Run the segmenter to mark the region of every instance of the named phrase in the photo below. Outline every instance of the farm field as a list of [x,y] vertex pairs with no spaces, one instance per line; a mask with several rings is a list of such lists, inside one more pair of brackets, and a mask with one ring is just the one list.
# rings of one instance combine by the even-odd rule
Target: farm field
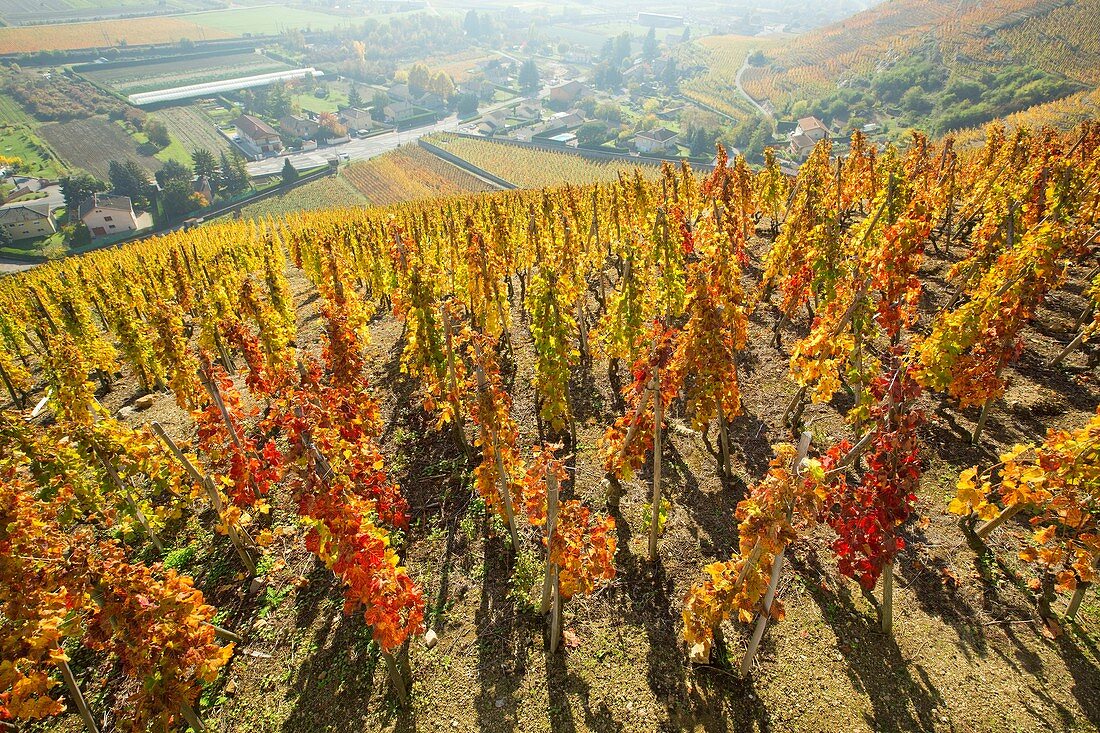
[[657,166],[640,162],[610,161],[593,161],[580,156],[556,151],[525,148],[504,143],[445,135],[432,136],[430,141],[476,166],[522,188],[535,188],[570,183],[579,184],[615,180],[621,171],[638,167],[650,174],[657,173]]
[[177,43],[183,39],[194,41],[234,38],[235,34],[192,22],[186,17],[161,17],[114,20],[44,26],[25,26],[0,28],[0,53],[32,53],[40,51],[106,48],[124,43],[130,45]]
[[494,186],[441,159],[416,145],[411,144],[367,161],[357,162],[345,167],[340,176],[374,205],[385,205],[420,199],[451,196],[463,193],[497,190]]
[[124,96],[138,93],[234,78],[257,75],[290,69],[289,65],[256,53],[236,53],[222,56],[143,64],[103,70],[94,69],[82,72],[85,77]]
[[328,30],[349,25],[354,21],[350,18],[301,8],[276,5],[251,8],[242,8],[211,12],[188,14],[187,19],[197,25],[234,36],[261,35],[277,35],[289,29],[315,30]]
[[[0,19],[7,25],[73,22],[75,21],[133,14],[149,14],[149,4],[147,0],[0,0]],[[214,0],[164,0],[156,5],[156,13],[161,14],[203,10],[215,5]]]
[[105,117],[98,116],[68,122],[43,124],[39,131],[42,136],[69,166],[86,170],[102,180],[107,180],[109,161],[114,160],[122,161],[131,160],[136,161],[151,174],[160,168],[162,161],[154,156],[141,153],[134,138],[119,125]]
[[189,151],[200,149],[206,149],[217,155],[224,151],[230,151],[230,146],[227,140],[218,130],[216,125],[199,104],[194,104],[166,107],[155,111],[155,118],[161,120],[168,129],[171,138]]
[[[1100,428],[1100,350],[1074,335],[1100,333],[1100,279],[1080,254],[1094,236],[1100,131],[1084,129],[961,154],[953,177],[930,175],[945,150],[936,142],[871,159],[858,152],[836,176],[823,141],[795,182],[725,166],[704,178],[682,171],[603,183],[214,223],[0,280],[0,311],[10,329],[0,363],[19,376],[0,419],[0,496],[9,561],[0,565],[12,608],[44,624],[10,624],[12,640],[49,638],[65,655],[10,641],[28,709],[57,717],[34,726],[73,733],[81,726],[60,681],[65,673],[106,729],[132,714],[186,716],[213,730],[506,733],[673,731],[1092,733],[1100,729],[1100,598],[1096,586]],[[975,208],[994,179],[1005,202],[1031,195],[1049,218],[1014,206]],[[1047,170],[1064,175],[1064,186],[1034,187]],[[50,386],[53,396],[36,420],[24,419]],[[1013,243],[1001,237],[1001,217],[1012,216]],[[56,315],[57,331],[42,327],[40,309]],[[978,209],[973,227],[946,223]]]

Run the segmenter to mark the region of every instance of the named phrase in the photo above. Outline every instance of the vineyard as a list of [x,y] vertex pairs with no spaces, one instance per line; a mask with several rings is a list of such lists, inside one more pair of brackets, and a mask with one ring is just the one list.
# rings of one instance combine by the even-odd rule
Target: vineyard
[[843,159],[823,140],[792,180],[769,153],[761,171],[724,155],[706,176],[666,165],[654,175],[631,171],[590,184],[217,223],[46,265],[0,282],[0,377],[9,403],[0,415],[0,717],[5,728],[49,718],[67,730],[534,730],[1096,730],[1100,724],[1100,406],[1100,126],[1090,123],[1069,131],[990,128],[983,146],[967,151],[914,134],[904,148],[878,151],[857,134]]
[[320,209],[357,206],[366,205],[366,200],[341,176],[323,178],[297,187],[285,192],[242,207],[241,212],[242,217],[259,218],[287,215],[299,211],[309,211]]
[[[431,137],[431,141],[453,154],[487,172],[523,188],[536,188],[560,185],[561,183],[586,184],[617,179],[620,173],[631,169],[634,164],[621,161],[594,161],[578,155],[550,150],[532,149],[485,140],[444,135]],[[656,173],[656,166],[641,166],[648,173]]]
[[415,145],[409,145],[368,161],[358,162],[346,168],[341,177],[371,203],[377,205],[385,205],[421,199],[455,195],[467,192],[482,192],[495,190],[495,186],[477,177]]
[[968,0],[953,5],[919,0],[901,0],[882,4],[850,18],[800,36],[767,52],[768,65],[747,69],[741,82],[754,99],[771,101],[778,109],[791,102],[836,90],[839,82],[885,69],[919,47],[933,50],[948,68],[961,70],[974,78],[1012,64],[1026,64],[1088,84],[1095,84],[1099,47],[1094,29],[1099,6],[1095,0],[1069,4],[1055,0],[999,0],[985,4]]
[[736,85],[736,77],[751,52],[770,48],[780,42],[776,39],[761,37],[737,36],[708,36],[698,42],[702,50],[699,61],[706,66],[706,72],[693,78],[682,86],[685,96],[735,118],[741,119],[755,114],[756,110],[748,100],[741,94]]

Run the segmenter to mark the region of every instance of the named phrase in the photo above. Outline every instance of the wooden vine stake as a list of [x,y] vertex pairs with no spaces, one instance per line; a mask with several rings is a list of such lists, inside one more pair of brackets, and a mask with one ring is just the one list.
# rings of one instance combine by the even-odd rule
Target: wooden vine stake
[[[786,546],[780,550],[773,561],[769,583],[755,628],[741,665],[740,672],[742,677],[747,676],[751,671],[754,658],[770,617],[772,608],[783,566]],[[802,433],[799,441],[797,454],[792,467],[792,472],[797,473],[809,450],[811,435],[808,431]]]
[[150,424],[153,431],[169,449],[195,483],[203,487],[219,518],[225,522],[227,533],[240,559],[251,576],[256,574],[256,564],[250,553],[245,540],[241,535],[236,524],[224,520],[225,513],[221,497],[210,478],[203,475],[191,461],[186,457],[160,424],[154,421]]
[[892,635],[893,611],[893,590],[894,560],[892,560],[884,566],[882,575],[883,585],[883,597],[880,610],[880,619],[882,631],[887,634]]
[[993,531],[1020,512],[1026,504],[1018,503],[1009,506],[1004,509],[995,517],[988,521],[976,530],[975,535],[984,542]]
[[728,432],[728,422],[724,413],[724,410],[719,403],[719,412],[718,416],[721,454],[721,473],[723,479],[729,479],[731,475],[730,458],[730,450]]
[[559,486],[557,476],[548,471],[546,476],[547,492],[547,511],[546,536],[548,552],[542,599],[540,609],[542,613],[550,612],[550,638],[549,643],[551,653],[555,653],[560,642],[562,606],[559,589],[559,569],[549,556],[552,537],[556,529],[559,499]]
[[382,652],[381,656],[383,657],[392,683],[402,706],[406,705],[408,701],[408,692],[407,687],[396,660],[393,654],[388,652]]
[[652,503],[650,518],[649,561],[654,564],[657,559],[658,537],[660,528],[662,433],[663,408],[660,390],[660,367],[655,365],[652,390],[654,402],[654,426]]
[[180,712],[184,719],[195,733],[205,733],[208,729],[201,720],[195,710],[189,703],[184,702],[181,706]]
[[57,664],[72,700],[76,706],[88,733],[99,733],[98,728],[80,688],[63,652],[61,652]]
[[469,458],[470,450],[461,421],[462,412],[457,401],[458,392],[455,368],[455,360],[453,346],[453,331],[449,315],[445,307],[441,309],[444,328],[447,363],[448,381],[450,393],[448,397],[454,414],[452,421],[452,428],[455,438],[464,454]]
[[1080,606],[1087,590],[1091,583],[1079,582],[1069,603],[1065,615],[1068,619],[1075,620]]

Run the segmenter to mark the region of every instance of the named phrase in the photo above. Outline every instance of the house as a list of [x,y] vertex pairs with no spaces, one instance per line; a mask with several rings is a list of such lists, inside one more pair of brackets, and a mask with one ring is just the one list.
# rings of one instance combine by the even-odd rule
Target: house
[[373,124],[372,116],[369,111],[353,107],[348,107],[341,110],[338,116],[340,123],[346,126],[350,130],[370,129]]
[[279,120],[280,129],[288,136],[301,139],[305,139],[312,138],[317,132],[319,128],[319,124],[313,120],[303,116],[295,115],[287,115]]
[[517,119],[528,121],[536,121],[541,119],[541,110],[537,105],[530,102],[522,102],[511,110],[511,115]]
[[593,94],[584,84],[576,80],[570,80],[549,88],[549,97],[550,101],[560,104],[571,104],[583,97]]
[[87,226],[93,237],[101,237],[129,231],[134,231],[152,226],[152,215],[146,212],[135,212],[130,197],[99,193],[93,193],[78,207],[78,218]]
[[478,133],[486,136],[490,136],[504,130],[507,126],[506,118],[507,113],[503,111],[498,111],[484,116],[477,126]]
[[439,95],[431,92],[427,92],[415,101],[417,106],[438,112],[446,110],[446,101]]
[[384,118],[386,122],[392,124],[404,121],[416,116],[418,112],[417,108],[405,101],[397,101],[385,106],[383,109]]
[[387,93],[390,99],[395,102],[410,102],[412,97],[408,84],[394,84],[389,88]]
[[789,150],[790,154],[800,161],[805,159],[813,149],[816,144],[816,142],[806,134],[798,133],[790,135],[789,142]]
[[256,157],[264,157],[277,154],[283,149],[281,139],[277,131],[265,122],[251,115],[241,115],[233,123],[238,135],[238,141],[247,152],[251,153]]
[[36,238],[50,235],[56,232],[56,227],[50,213],[49,203],[31,203],[8,206],[0,210],[0,227],[14,240]]
[[198,194],[203,197],[208,204],[213,201],[213,188],[208,177],[204,176],[200,176],[195,178],[192,183],[192,188],[193,192]]
[[639,62],[622,72],[622,78],[624,83],[640,83],[648,79],[651,75],[651,68],[646,62]]
[[678,137],[678,133],[672,131],[662,127],[655,130],[639,133],[634,138],[635,149],[642,153],[663,152],[669,149]]
[[804,135],[815,142],[824,139],[828,137],[828,128],[816,117],[810,116],[798,120],[794,135]]

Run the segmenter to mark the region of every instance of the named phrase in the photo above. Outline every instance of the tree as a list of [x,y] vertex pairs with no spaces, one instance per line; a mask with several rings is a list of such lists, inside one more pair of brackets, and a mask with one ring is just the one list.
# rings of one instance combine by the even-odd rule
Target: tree
[[767,60],[762,51],[758,50],[753,51],[747,58],[747,63],[751,66],[758,67],[766,65]]
[[192,153],[193,169],[195,176],[200,177],[205,177],[212,181],[217,177],[217,161],[213,153],[206,149],[201,148],[196,150]]
[[382,120],[383,116],[383,110],[390,102],[388,95],[382,91],[376,91],[373,95],[370,110],[374,119]]
[[13,240],[9,232],[4,228],[0,227],[0,248],[8,247],[12,244]]
[[357,85],[352,84],[349,90],[348,97],[348,107],[357,108],[362,104],[362,99]]
[[681,43],[685,43],[691,40],[690,26],[685,25],[685,27],[681,37]]
[[645,58],[651,60],[657,57],[659,51],[659,47],[655,33],[655,28],[651,27],[646,36],[643,42],[642,54]]
[[447,73],[440,71],[431,79],[430,90],[446,101],[450,99],[455,93],[455,86],[450,76]]
[[244,159],[236,151],[230,153],[222,152],[218,179],[219,187],[231,195],[241,192],[248,188],[251,182]]
[[189,213],[203,207],[207,203],[200,194],[193,191],[189,180],[185,181],[174,178],[163,187],[162,202],[164,213],[170,217],[174,217]]
[[107,184],[91,175],[86,173],[82,173],[74,176],[62,178],[60,182],[60,187],[70,213],[74,212],[79,205],[94,192],[99,192],[107,190]]
[[123,163],[116,161],[111,161],[109,165],[109,179],[112,192],[120,195],[129,197],[134,207],[139,208],[147,206],[148,200],[149,183],[146,172],[135,161],[127,161]]
[[163,149],[167,147],[171,144],[171,139],[167,127],[160,121],[149,117],[144,124],[144,130],[150,142],[159,149]]
[[189,184],[192,178],[192,172],[189,167],[174,159],[166,162],[155,174],[156,181],[162,188],[167,187],[168,184],[175,181],[182,181]]
[[478,109],[478,99],[476,95],[468,92],[457,95],[455,99],[455,110],[460,117],[469,117],[475,115]]
[[298,172],[291,162],[289,158],[287,158],[284,163],[281,175],[284,185],[288,185],[294,182],[298,179]]
[[528,92],[534,92],[538,90],[540,83],[540,77],[537,65],[533,58],[529,58],[522,63],[518,77],[518,81],[521,88]]
[[408,77],[408,84],[410,92],[417,96],[421,95],[427,91],[430,84],[430,72],[427,66],[422,63],[417,63],[409,70]]
[[603,143],[608,139],[607,128],[604,123],[596,121],[588,121],[577,130],[577,138],[578,144],[585,146],[597,146]]
[[466,34],[472,37],[478,37],[481,33],[481,25],[480,20],[475,10],[471,9],[466,15],[464,20],[463,27]]
[[621,66],[624,60],[628,59],[631,55],[632,51],[632,39],[631,34],[627,31],[625,31],[614,39],[614,49],[612,59],[614,66]]

